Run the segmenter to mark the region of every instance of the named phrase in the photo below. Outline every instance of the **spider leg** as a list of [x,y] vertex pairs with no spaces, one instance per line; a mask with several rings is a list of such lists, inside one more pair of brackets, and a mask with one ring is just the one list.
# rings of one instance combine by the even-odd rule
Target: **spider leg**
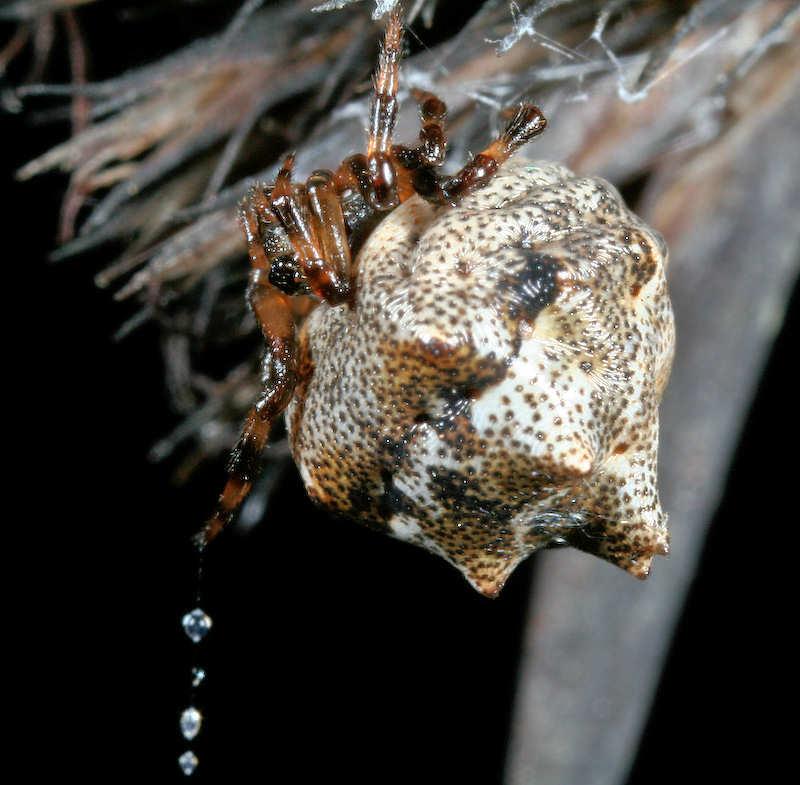
[[340,195],[350,188],[359,191],[372,211],[387,212],[399,204],[395,167],[391,156],[392,139],[397,117],[397,95],[403,31],[400,13],[396,11],[390,15],[380,52],[378,66],[373,81],[373,91],[370,106],[367,147],[367,153],[353,155],[345,159],[337,170],[335,177],[337,191]]
[[325,170],[316,170],[306,182],[312,228],[319,240],[323,257],[343,279],[350,280],[351,272],[351,253],[342,205],[335,186],[335,178],[332,172]]
[[445,125],[447,110],[446,103],[431,92],[414,89],[412,93],[419,104],[421,127],[419,134],[420,142],[416,149],[420,158],[421,163],[432,166],[439,166],[444,162],[447,144]]
[[392,209],[415,193],[409,171],[424,166],[440,166],[444,159],[447,144],[444,127],[446,115],[446,104],[428,91],[414,90],[413,94],[419,104],[421,125],[419,144],[415,147],[392,145],[392,138],[396,123],[398,106],[397,97],[403,30],[400,14],[396,12],[389,19],[376,70],[370,112],[367,153],[353,155],[344,160],[335,175],[336,189],[340,195],[350,188],[360,192],[368,206],[375,212],[384,212]]
[[367,157],[370,162],[384,160],[388,162],[392,136],[397,119],[397,93],[399,81],[399,69],[403,32],[402,22],[398,12],[393,12],[389,19],[380,51],[378,67],[373,80],[373,91],[370,108],[370,118],[367,149]]
[[396,11],[389,18],[384,39],[380,51],[378,67],[374,79],[374,86],[370,109],[370,118],[366,159],[371,185],[368,201],[373,208],[380,211],[388,211],[399,204],[394,166],[391,157],[391,143],[397,117],[397,96],[403,33],[401,15]]
[[392,155],[396,162],[406,169],[413,170],[425,165],[430,166],[440,166],[444,161],[447,143],[445,128],[447,109],[445,102],[431,92],[415,89],[411,91],[418,103],[421,126],[419,134],[420,141],[417,146],[393,145],[392,150]]
[[265,250],[258,221],[259,217],[255,201],[251,198],[241,209],[240,216],[246,235],[251,266],[248,300],[264,337],[267,348],[262,367],[262,393],[248,414],[239,440],[232,452],[227,469],[228,479],[220,496],[213,514],[200,534],[200,545],[208,544],[231,521],[249,493],[260,468],[260,456],[266,444],[273,423],[286,407],[291,399],[297,380],[294,318],[289,297],[269,281],[270,258]]
[[502,134],[486,148],[471,159],[461,170],[451,177],[444,177],[436,172],[432,166],[426,164],[412,171],[412,184],[415,192],[431,203],[455,205],[462,198],[476,189],[486,184],[495,174],[501,165],[518,149],[546,128],[546,119],[539,108],[531,104],[521,104]]
[[445,157],[447,142],[445,127],[447,108],[443,101],[430,92],[414,89],[412,93],[418,102],[421,126],[419,134],[420,140],[418,146],[393,145],[390,155],[396,167],[399,199],[403,202],[415,193],[411,172],[423,166],[438,167],[443,163]]
[[[269,198],[265,196],[262,203],[255,205],[260,219],[270,221],[270,212],[281,224],[293,249],[302,274],[313,294],[332,304],[344,302],[349,299],[351,292],[349,273],[349,254],[346,250],[346,241],[343,217],[339,228],[326,233],[323,241],[336,250],[333,261],[325,255],[318,230],[327,218],[337,223],[341,208],[337,212],[330,198],[331,189],[323,182],[312,182],[313,199],[310,199],[306,189],[291,182],[294,157],[290,155],[279,172]],[[323,171],[319,181],[327,179]]]

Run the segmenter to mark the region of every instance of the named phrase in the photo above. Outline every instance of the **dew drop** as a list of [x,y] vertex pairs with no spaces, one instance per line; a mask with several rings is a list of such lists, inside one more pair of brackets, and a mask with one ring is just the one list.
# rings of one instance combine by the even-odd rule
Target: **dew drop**
[[197,757],[190,749],[181,755],[178,759],[179,766],[184,775],[189,776],[194,772],[199,762]]
[[200,608],[196,608],[183,616],[182,621],[183,628],[188,637],[195,643],[201,641],[207,634],[212,624],[211,618]]
[[182,712],[180,719],[180,729],[185,739],[190,740],[194,739],[200,731],[202,720],[202,715],[199,710],[194,707],[189,707]]
[[197,687],[205,680],[206,674],[205,669],[198,667],[193,667],[191,672],[192,674],[192,679],[191,683],[192,687]]

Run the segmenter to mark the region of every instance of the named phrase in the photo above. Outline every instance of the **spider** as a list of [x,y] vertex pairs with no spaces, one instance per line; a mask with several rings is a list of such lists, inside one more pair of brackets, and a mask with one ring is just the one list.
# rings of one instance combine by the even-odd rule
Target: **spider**
[[[539,547],[574,545],[645,577],[654,553],[666,553],[667,539],[656,488],[657,405],[669,371],[673,340],[671,309],[664,282],[666,250],[662,239],[628,211],[611,185],[599,179],[580,179],[558,164],[507,163],[512,154],[545,129],[546,120],[538,107],[522,102],[501,134],[452,177],[438,173],[446,151],[446,105],[430,92],[415,90],[422,125],[417,146],[393,144],[403,26],[398,12],[389,17],[374,80],[366,153],[348,156],[335,171],[316,170],[303,185],[292,180],[294,156],[288,155],[272,187],[255,186],[239,208],[251,265],[247,299],[266,342],[261,395],[249,413],[229,463],[227,483],[199,541],[204,546],[232,520],[251,488],[273,423],[285,411],[291,450],[311,499],[330,510],[432,550],[458,567],[481,594],[495,596],[520,560]],[[318,303],[298,328],[292,296],[309,295]]]

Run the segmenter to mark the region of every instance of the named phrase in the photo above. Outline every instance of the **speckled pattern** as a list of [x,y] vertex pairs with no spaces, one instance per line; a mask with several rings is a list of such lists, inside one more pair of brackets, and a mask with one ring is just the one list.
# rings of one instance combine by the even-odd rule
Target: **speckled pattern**
[[653,554],[667,554],[668,536],[657,490],[658,404],[668,377],[674,344],[674,322],[665,279],[667,252],[663,239],[626,208],[618,192],[603,179],[577,177],[561,165],[515,159],[505,165],[490,184],[463,199],[457,207],[433,207],[415,195],[391,213],[372,233],[357,257],[355,305],[319,305],[306,321],[300,336],[301,383],[287,412],[292,451],[310,496],[332,512],[350,517],[437,553],[457,567],[480,593],[494,597],[519,562],[538,548],[569,545],[604,558],[640,578],[647,577]]

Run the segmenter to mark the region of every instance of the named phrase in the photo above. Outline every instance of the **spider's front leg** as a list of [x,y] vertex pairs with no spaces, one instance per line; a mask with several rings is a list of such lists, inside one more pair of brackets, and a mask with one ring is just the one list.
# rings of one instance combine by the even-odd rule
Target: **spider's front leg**
[[[292,247],[301,273],[312,293],[319,298],[333,304],[347,301],[351,296],[350,273],[350,255],[341,207],[334,189],[332,174],[321,170],[310,178],[308,188],[294,185],[291,180],[294,157],[290,154],[279,173],[268,200],[265,195],[255,206],[261,219],[267,221],[274,215],[280,223]],[[326,257],[326,250],[332,255]]]
[[397,206],[401,200],[398,191],[397,173],[392,154],[392,139],[397,117],[397,93],[399,81],[399,65],[402,52],[403,24],[399,12],[395,11],[390,15],[380,52],[378,66],[374,76],[368,129],[367,152],[353,155],[344,160],[336,172],[335,179],[337,191],[341,194],[351,189],[360,193],[371,210],[381,213],[387,212]]
[[261,455],[266,445],[272,425],[291,400],[297,381],[295,334],[294,320],[289,297],[270,282],[269,277],[272,260],[267,257],[258,222],[259,216],[252,196],[241,209],[240,217],[246,235],[251,266],[248,300],[262,332],[267,347],[262,368],[262,394],[248,414],[238,443],[232,452],[228,467],[228,479],[213,514],[200,534],[200,545],[208,544],[231,521],[251,490],[253,482],[260,469]]

